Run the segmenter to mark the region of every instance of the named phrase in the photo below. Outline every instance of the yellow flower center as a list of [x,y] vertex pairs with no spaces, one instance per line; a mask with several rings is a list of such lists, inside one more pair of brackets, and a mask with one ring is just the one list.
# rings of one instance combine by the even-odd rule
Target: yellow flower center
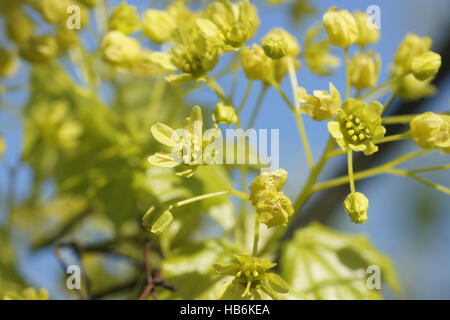
[[345,138],[353,143],[363,143],[366,139],[370,139],[370,130],[367,126],[366,123],[359,118],[352,115],[350,115],[345,118],[343,122],[344,126],[343,130]]

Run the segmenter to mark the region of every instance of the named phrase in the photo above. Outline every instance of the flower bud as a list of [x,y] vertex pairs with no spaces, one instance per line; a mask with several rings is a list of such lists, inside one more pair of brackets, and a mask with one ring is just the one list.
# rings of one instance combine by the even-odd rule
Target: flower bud
[[[264,37],[262,41],[264,50],[268,56],[274,59],[278,59],[286,55],[293,57],[297,57],[300,52],[300,47],[295,37],[285,30],[281,28],[275,28],[268,32]],[[281,46],[282,51],[286,51],[286,53],[278,58],[274,58],[269,55],[264,47],[266,42],[266,46],[270,45],[270,41],[271,42],[279,47]],[[281,49],[275,49],[279,51]]]
[[415,116],[410,123],[411,130],[410,131],[414,142],[420,147],[426,149],[437,148],[441,148],[445,149],[450,147],[450,116],[436,114],[432,112],[425,112],[425,113]]
[[279,169],[271,172],[266,172],[255,178],[249,188],[250,192],[250,200],[255,209],[258,216],[258,221],[265,224],[269,227],[279,226],[281,225],[286,226],[289,218],[294,212],[290,199],[281,192],[288,174],[284,169]]
[[137,12],[136,7],[128,5],[126,2],[122,2],[120,6],[116,7],[113,11],[108,21],[108,26],[109,30],[117,30],[127,35],[135,32],[139,27],[139,17]]
[[346,10],[342,10],[338,11],[338,8],[334,7],[330,7],[323,17],[323,22],[325,29],[327,32],[330,40],[333,45],[346,48],[347,47],[358,40],[358,27],[356,21],[352,15]]
[[413,58],[422,54],[426,52],[431,48],[432,42],[431,38],[427,37],[422,38],[415,34],[408,33],[398,48],[394,57],[393,74],[398,75],[407,72],[411,71],[411,65]]
[[213,112],[212,117],[213,121],[218,124],[221,123],[225,123],[226,125],[230,125],[237,122],[238,121],[238,117],[233,107],[234,106],[227,106],[222,103],[219,103],[215,108]]
[[264,51],[267,56],[273,59],[279,59],[284,57],[287,53],[287,44],[284,39],[275,39],[271,38],[266,40],[262,43],[262,47]]
[[133,64],[139,57],[141,52],[140,47],[138,40],[129,37],[118,31],[111,31],[107,33],[102,42],[103,56],[104,60],[114,65],[118,66],[127,67]]
[[58,53],[58,45],[56,40],[52,36],[46,35],[40,36],[34,36],[29,39],[25,45],[21,48],[20,52],[20,56],[31,63],[45,63],[49,61],[55,57]]
[[363,53],[357,52],[353,58],[350,65],[350,82],[352,86],[360,90],[373,87],[375,86],[378,80],[378,76],[380,68],[381,63],[379,54],[375,54],[375,59],[373,59],[374,53],[371,49],[371,51],[367,53]]
[[270,58],[266,56],[263,49],[257,44],[253,44],[253,46],[251,50],[246,47],[243,48],[240,56],[241,60],[241,64],[245,74],[249,80],[259,80],[267,82],[270,82],[273,77],[272,62]]
[[357,23],[359,34],[357,42],[363,49],[367,44],[372,44],[378,42],[380,34],[379,31],[374,23],[366,12],[359,11],[355,11],[353,15]]
[[176,27],[176,23],[170,14],[164,11],[157,10],[153,9],[148,9],[150,10],[145,11],[143,15],[142,29],[145,35],[151,40],[155,43],[160,44],[170,40]]
[[438,54],[431,51],[427,52],[413,58],[411,62],[411,70],[415,78],[421,81],[423,81],[435,75],[438,71],[441,65],[441,56]]
[[15,73],[17,69],[17,65],[12,54],[6,50],[0,47],[0,78],[3,77],[7,77],[11,76]]
[[19,9],[15,9],[8,13],[8,15],[4,17],[6,33],[9,39],[19,44],[25,43],[33,34],[34,24],[30,17],[26,13]]
[[316,90],[313,92],[313,96],[307,94],[306,89],[300,87],[297,92],[298,98],[300,103],[306,103],[300,107],[300,111],[309,115],[316,121],[321,121],[327,119],[331,119],[335,115],[336,115],[341,105],[341,99],[339,91],[335,88],[331,82],[329,84],[329,93],[324,90],[322,91]]
[[347,213],[350,217],[352,222],[359,224],[360,223],[365,223],[367,220],[367,212],[369,205],[369,201],[365,195],[358,192],[354,192],[349,194],[346,198],[344,202],[344,208]]

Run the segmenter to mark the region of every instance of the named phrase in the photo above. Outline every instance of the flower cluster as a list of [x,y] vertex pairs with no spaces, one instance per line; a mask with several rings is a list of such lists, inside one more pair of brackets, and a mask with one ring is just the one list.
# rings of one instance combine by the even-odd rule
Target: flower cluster
[[[214,158],[215,149],[213,144],[214,140],[221,136],[221,131],[217,127],[213,127],[209,139],[203,139],[202,133],[203,121],[202,112],[200,106],[193,106],[190,117],[185,118],[184,125],[184,131],[178,132],[166,125],[158,122],[151,127],[151,131],[153,136],[157,141],[166,146],[172,148],[171,152],[159,152],[149,157],[148,160],[152,165],[171,168],[180,166],[183,170],[176,174],[182,176],[189,178],[195,173],[199,166],[206,164],[204,160],[207,154]],[[184,136],[186,132],[189,136]]]
[[249,188],[250,192],[250,200],[256,211],[256,213],[260,222],[265,224],[269,227],[282,226],[286,226],[289,218],[294,212],[290,199],[281,191],[283,189],[285,181],[287,177],[287,172],[283,169],[279,169],[271,172],[265,172],[254,179]]
[[431,51],[432,41],[430,37],[419,37],[418,35],[410,33],[404,39],[398,48],[394,57],[394,61],[391,70],[391,77],[400,77],[394,88],[396,93],[404,100],[415,100],[432,95],[435,91],[435,87],[430,83],[435,75],[438,71],[441,65],[441,56]]

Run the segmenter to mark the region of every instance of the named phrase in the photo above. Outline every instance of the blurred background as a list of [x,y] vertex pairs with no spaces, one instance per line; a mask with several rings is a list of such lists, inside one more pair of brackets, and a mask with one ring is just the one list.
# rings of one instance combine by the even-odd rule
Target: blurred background
[[[450,197],[406,178],[385,175],[355,183],[358,190],[370,198],[369,221],[361,225],[351,224],[341,205],[346,193],[339,188],[315,195],[290,228],[295,228],[317,219],[340,231],[367,234],[375,247],[392,258],[400,277],[405,299],[450,299],[450,232]],[[357,9],[364,11],[370,5],[379,5],[381,12],[381,38],[375,49],[383,57],[379,83],[384,83],[389,76],[389,67],[397,47],[408,32],[416,33],[421,36],[429,36],[434,40],[432,49],[443,56],[443,65],[439,74],[438,95],[415,103],[396,102],[391,109],[391,113],[406,114],[426,111],[447,112],[450,108],[450,77],[448,73],[450,30],[448,15],[450,11],[450,2],[441,0],[357,1],[335,1],[317,0],[312,2],[316,14],[307,15],[298,22],[292,20],[292,5],[288,3],[275,7],[263,1],[256,1],[262,23],[255,38],[258,42],[271,28],[281,26],[296,36],[301,44],[307,28],[319,21],[328,7],[335,5],[353,11]],[[294,119],[275,91],[271,89],[267,94],[256,122],[255,128],[280,128],[280,166],[289,172],[286,193],[293,198],[301,189],[308,173],[306,158],[301,148]],[[53,284],[61,279],[61,268],[50,247],[33,253],[29,251],[24,243],[15,247],[19,271],[34,287],[46,287],[54,298],[68,298],[67,293]],[[8,147],[4,157],[9,164],[17,164],[20,160],[23,137],[23,125],[18,113],[0,109],[0,133],[4,137]],[[333,76],[327,77],[316,77],[304,66],[298,74],[299,84],[309,91],[328,89],[328,82],[332,81],[342,93],[345,89],[345,73],[342,65]],[[328,137],[325,122],[314,122],[308,117],[303,117],[315,159],[319,157]],[[29,167],[22,165],[16,174],[14,184],[15,202],[18,203],[29,195],[32,173]],[[371,164],[382,163],[416,147],[411,141],[393,143],[389,147],[383,146]],[[6,223],[8,213],[5,193],[11,183],[9,174],[4,166],[0,166],[0,192],[2,197],[0,208],[0,223]],[[436,153],[409,161],[403,168],[415,168],[449,163],[449,157]],[[212,92],[206,89],[197,91],[189,96],[189,101],[213,107],[217,100]],[[29,95],[26,91],[6,92],[2,99],[4,104],[20,107],[26,103]],[[1,82],[5,86],[12,86],[27,82],[30,69],[23,62],[16,77]],[[346,168],[345,158],[329,162],[323,177],[336,176]],[[430,180],[448,186],[450,182],[450,172],[446,170],[423,174]],[[162,7],[162,1],[129,1],[128,3],[137,6],[141,11],[148,8],[150,2]],[[241,71],[239,75],[238,97],[244,94],[247,80]],[[232,80],[230,76],[220,80],[225,90],[230,90]],[[245,108],[242,122],[247,123],[250,117],[251,108]],[[282,86],[286,92],[291,92],[287,78]],[[257,98],[254,90],[248,105],[253,105]],[[343,60],[343,52],[334,47],[334,53]],[[389,299],[399,298],[388,291],[384,296]],[[121,2],[108,0],[109,8],[117,5]],[[216,70],[228,62],[221,60]],[[357,163],[355,170],[359,170],[365,165]],[[103,93],[107,97],[109,92],[106,88]],[[6,40],[0,37],[2,47]],[[210,229],[204,234],[216,232]]]

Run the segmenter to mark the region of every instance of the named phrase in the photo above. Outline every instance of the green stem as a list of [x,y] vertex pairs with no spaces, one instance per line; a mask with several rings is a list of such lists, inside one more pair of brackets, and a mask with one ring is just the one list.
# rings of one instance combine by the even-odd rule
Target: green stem
[[[355,181],[371,177],[379,174],[386,173],[386,169],[392,168],[415,157],[418,157],[431,151],[429,150],[420,150],[406,154],[386,163],[373,168],[364,170],[357,173],[353,175],[354,181]],[[349,183],[349,176],[345,175],[322,183],[317,184],[311,189],[314,194],[315,192],[331,188],[348,183]]]
[[254,240],[253,245],[252,256],[255,257],[257,256],[258,246],[259,236],[260,228],[260,224],[256,215],[255,216],[254,234]]
[[391,168],[387,169],[387,172],[395,175],[399,175],[412,178],[413,179],[426,185],[435,189],[448,195],[450,195],[450,189],[446,187],[432,182],[428,180],[418,176],[408,171],[395,168]]
[[278,83],[274,83],[272,84],[277,91],[283,99],[294,114],[300,134],[301,138],[305,151],[305,152],[310,168],[314,168],[314,161],[309,145],[308,140],[301,116],[300,115],[294,106],[287,97],[280,87]]
[[412,170],[408,171],[413,174],[418,173],[432,171],[441,170],[450,169],[450,164],[448,165],[444,165],[431,167],[418,169]]
[[372,141],[376,144],[380,144],[397,141],[405,139],[409,139],[411,136],[409,131],[406,132],[389,136],[377,140]]
[[206,199],[222,195],[228,194],[231,192],[227,191],[221,191],[219,192],[211,193],[198,196],[194,197],[184,200],[177,202],[169,206],[169,210],[173,208],[178,208],[183,206],[189,204]]
[[237,87],[238,79],[239,66],[238,62],[239,60],[239,56],[238,52],[235,52],[233,59],[233,77],[230,96],[234,99]]
[[402,77],[406,75],[407,74],[404,74],[397,76],[374,88],[369,91],[357,99],[361,100],[369,96],[379,90],[397,81]]
[[348,47],[346,47],[344,48],[345,56],[346,74],[346,99],[349,99],[350,97],[350,69],[349,56]]
[[392,104],[394,101],[396,97],[396,93],[393,93],[384,107],[384,108],[381,115],[383,117],[389,109]]
[[256,104],[251,116],[251,118],[247,127],[248,128],[252,128],[256,120],[256,118],[260,110],[262,105],[263,99],[268,88],[268,86],[267,84],[263,84],[263,86],[261,90]]
[[221,101],[228,102],[229,102],[229,100],[226,96],[223,89],[220,85],[214,78],[207,76],[206,77],[206,81],[208,85],[211,89],[218,97]]
[[348,173],[350,185],[351,193],[355,193],[355,186],[353,170],[353,151],[349,150],[351,151],[348,151]]
[[205,166],[204,168],[206,169],[208,173],[226,189],[231,194],[244,200],[249,201],[249,195],[246,194],[235,189],[231,186],[221,177],[212,170],[209,166]]
[[247,101],[250,94],[253,83],[253,80],[250,80],[248,83],[244,96],[237,110],[237,114],[239,115],[242,111],[245,106]]

